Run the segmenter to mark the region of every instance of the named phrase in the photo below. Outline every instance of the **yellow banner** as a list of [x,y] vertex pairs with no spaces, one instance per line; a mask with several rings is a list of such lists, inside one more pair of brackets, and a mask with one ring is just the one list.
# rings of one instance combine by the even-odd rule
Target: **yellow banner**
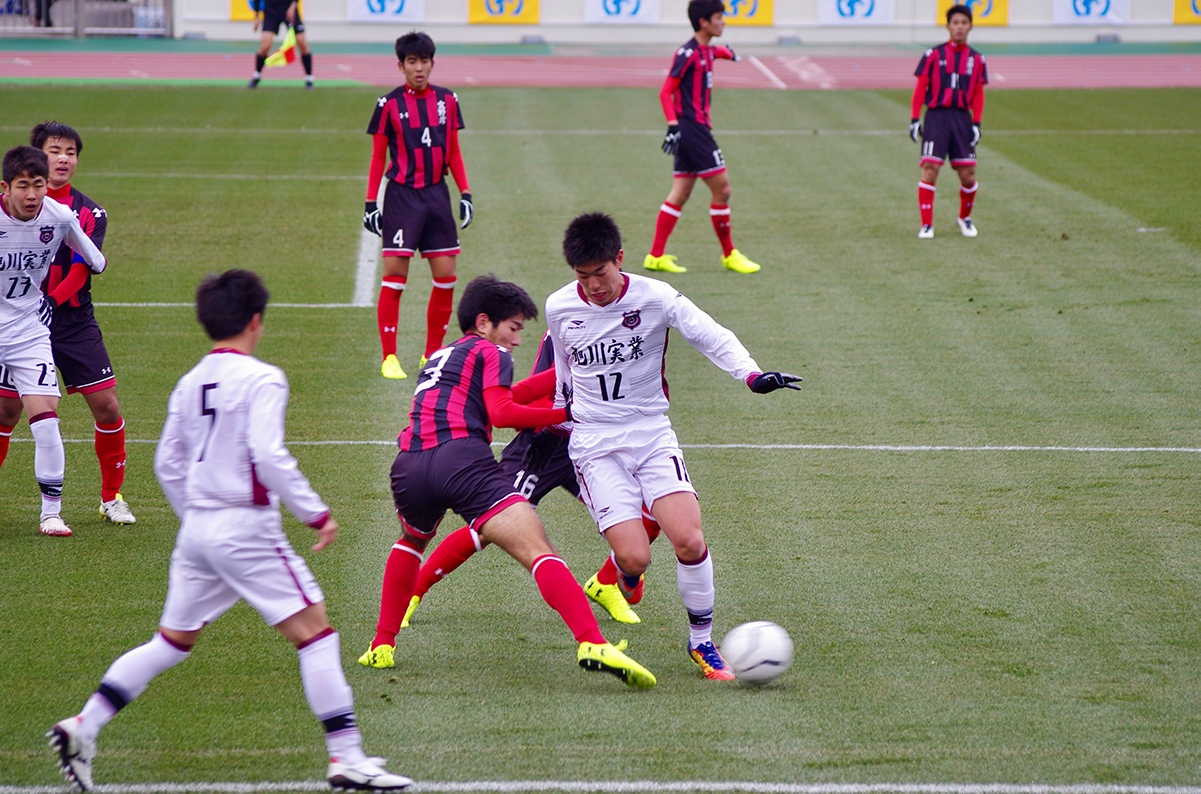
[[1201,24],[1201,0],[1175,0],[1174,7],[1174,24]]
[[725,0],[726,8],[724,15],[725,21],[731,25],[760,26],[769,26],[774,24],[774,0]]
[[[243,21],[252,22],[254,18],[254,12],[250,4],[250,0],[230,0],[230,21]],[[298,3],[298,12],[303,20],[303,2]]]
[[[973,26],[1007,26],[1009,22],[1009,0],[959,0],[971,9],[973,16]],[[939,0],[937,16],[938,25],[946,25],[946,13],[949,8],[956,4],[956,0]]]
[[476,24],[538,24],[540,20],[539,0],[469,0],[469,23]]

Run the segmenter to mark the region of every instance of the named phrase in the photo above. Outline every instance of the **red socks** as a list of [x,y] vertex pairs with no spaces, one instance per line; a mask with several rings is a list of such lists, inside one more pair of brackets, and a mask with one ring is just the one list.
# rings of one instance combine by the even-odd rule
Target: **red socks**
[[453,297],[456,280],[455,276],[434,278],[427,311],[427,335],[424,355],[427,357],[442,346],[443,341],[452,312]]
[[657,219],[653,243],[650,252],[651,256],[660,257],[664,255],[667,240],[672,232],[681,214],[682,208],[671,204],[665,201],[661,206]]
[[728,205],[722,204],[711,204],[710,215],[713,226],[723,251],[723,256],[729,256],[734,249],[731,237],[730,209]]
[[371,649],[383,645],[395,646],[395,637],[414,592],[417,576],[422,560],[422,552],[402,538],[393,547],[386,564],[381,595],[380,612],[376,635],[371,644]]
[[125,433],[125,423],[122,418],[115,423],[107,424],[95,423],[95,443],[94,444],[101,471],[101,499],[105,502],[115,499],[123,484],[126,460]]
[[456,569],[481,548],[478,536],[470,527],[465,526],[445,537],[430,555],[419,571],[414,595],[422,597],[436,584]]
[[974,182],[970,187],[960,186],[960,205],[959,218],[963,219],[970,218],[978,185],[978,182]]
[[0,467],[2,465],[9,449],[11,433],[13,432],[15,426],[0,425]]
[[385,358],[396,353],[396,342],[400,300],[406,285],[407,278],[403,276],[391,276],[385,275],[382,280],[382,284],[377,307],[377,319],[382,351]]
[[598,644],[607,642],[600,631],[595,617],[583,590],[562,560],[556,556],[544,555],[534,561],[531,571],[542,597],[551,608],[558,612],[571,631],[577,642],[586,642]]
[[924,226],[933,226],[933,206],[935,195],[935,186],[919,181],[918,195],[920,215],[921,219],[920,223]]

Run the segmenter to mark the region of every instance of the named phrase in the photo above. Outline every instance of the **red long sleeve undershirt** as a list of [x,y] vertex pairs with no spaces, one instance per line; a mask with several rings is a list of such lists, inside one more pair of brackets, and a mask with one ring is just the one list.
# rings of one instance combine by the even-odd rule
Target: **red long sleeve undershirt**
[[518,404],[514,399],[514,393],[509,387],[493,386],[484,390],[484,401],[490,423],[495,427],[506,427],[516,429],[534,428],[563,423],[568,420],[566,408],[537,408]]
[[555,370],[553,366],[512,385],[512,397],[515,402],[522,405],[528,405],[539,400],[545,400],[553,397],[556,385]]
[[[924,74],[917,77],[914,91],[911,102],[911,119],[921,118],[921,113],[929,83],[929,76]],[[985,100],[984,95],[984,85],[980,84],[973,94],[970,110],[974,124],[981,124]]]
[[674,101],[673,97],[680,84],[680,78],[668,76],[665,80],[659,94],[660,101],[668,124],[671,125],[677,124],[677,117],[674,105]]
[[[373,136],[373,149],[371,158],[366,196],[367,202],[377,202],[379,186],[386,170],[388,139],[386,135],[377,134]],[[451,127],[448,132],[448,161],[449,170],[461,194],[470,192],[469,186],[458,138],[458,130]]]

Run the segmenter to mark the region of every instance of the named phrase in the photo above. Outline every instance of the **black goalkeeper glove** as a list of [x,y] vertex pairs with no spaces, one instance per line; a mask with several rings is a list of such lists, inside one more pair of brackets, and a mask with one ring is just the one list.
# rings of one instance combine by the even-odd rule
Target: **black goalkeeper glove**
[[676,154],[678,150],[680,138],[679,124],[670,124],[664,138],[662,145],[662,149],[664,153],[672,155]]
[[915,118],[911,120],[909,127],[909,134],[912,140],[916,143],[920,143],[920,139],[922,134],[922,126],[920,120]]
[[801,390],[802,386],[797,385],[802,381],[801,377],[786,373],[776,372],[769,372],[758,375],[750,384],[750,389],[754,392],[760,394],[766,394],[782,388]]
[[972,135],[971,146],[974,148],[979,143],[981,136],[981,126],[979,122],[974,122],[972,125]]
[[381,219],[381,214],[377,201],[366,201],[363,219],[363,225],[366,230],[378,236],[382,236]]
[[461,194],[460,205],[460,211],[461,229],[467,228],[471,223],[474,216],[474,212],[472,198],[472,193],[466,192]]
[[44,295],[39,303],[38,312],[39,319],[45,327],[50,327],[54,312],[58,305],[56,300],[48,295]]
[[568,438],[545,428],[534,433],[523,456],[522,463],[523,468],[527,473],[543,471],[557,452],[568,442]]

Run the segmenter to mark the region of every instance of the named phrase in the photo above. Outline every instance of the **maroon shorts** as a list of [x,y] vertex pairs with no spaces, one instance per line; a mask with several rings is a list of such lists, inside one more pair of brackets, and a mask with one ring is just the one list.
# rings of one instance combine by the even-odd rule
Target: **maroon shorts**
[[976,153],[971,143],[973,135],[972,130],[971,116],[967,111],[954,108],[929,108],[926,113],[923,123],[921,155],[920,163],[941,163],[949,157],[952,168],[976,164]]
[[419,250],[423,257],[457,255],[460,251],[457,223],[452,215],[448,185],[444,180],[425,188],[415,189],[389,180],[385,190],[382,217],[383,256],[412,257]]
[[432,538],[447,509],[456,512],[476,531],[488,520],[514,503],[528,501],[514,486],[513,478],[505,472],[496,460],[488,442],[472,437],[453,440],[421,452],[399,452],[391,468],[391,485],[397,511],[408,527],[418,534]]
[[722,153],[715,141],[709,128],[703,125],[679,118],[680,139],[674,161],[673,176],[685,176],[694,175],[704,179],[726,171],[726,166]]
[[[61,376],[61,382],[68,394],[79,393],[88,394],[114,386],[115,378],[100,328],[89,306],[84,310],[64,306],[57,309],[51,327],[51,343],[54,359]],[[0,364],[0,397],[18,398],[8,373]]]

